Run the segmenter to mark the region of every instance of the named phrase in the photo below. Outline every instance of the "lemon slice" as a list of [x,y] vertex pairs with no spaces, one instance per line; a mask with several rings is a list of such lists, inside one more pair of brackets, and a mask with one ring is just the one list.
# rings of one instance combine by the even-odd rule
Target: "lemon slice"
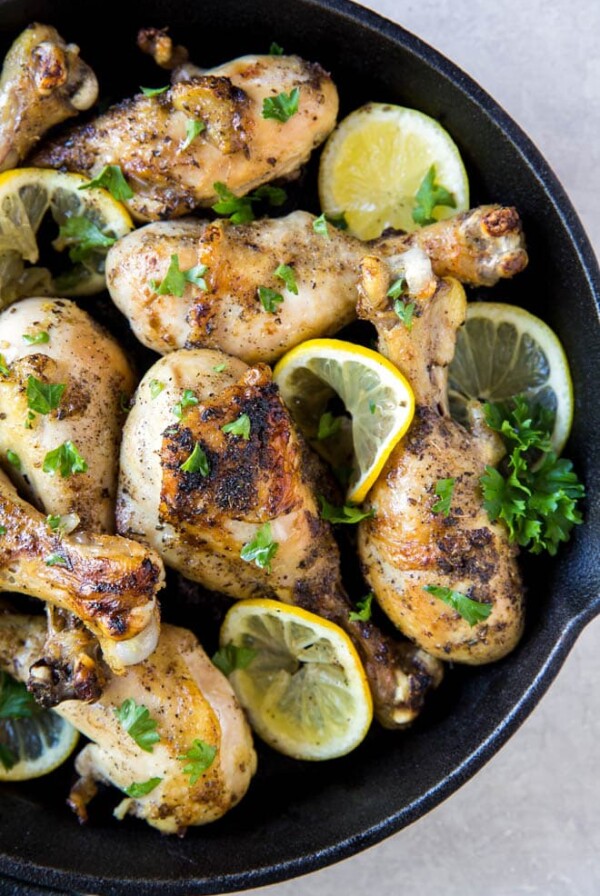
[[[78,740],[79,733],[71,724],[51,710],[45,710],[37,706],[32,700],[28,702],[25,686],[12,680],[3,673],[2,678],[2,692],[3,698],[8,687],[12,693],[8,700],[16,700],[22,708],[18,712],[28,712],[28,715],[5,717],[0,718],[0,781],[19,781],[32,779],[50,773],[65,761],[73,750]],[[6,699],[3,705],[3,710],[10,711]]]
[[437,221],[469,208],[469,185],[464,165],[457,147],[451,137],[437,121],[417,110],[388,104],[369,103],[344,118],[327,141],[320,160],[319,177],[319,193],[322,209],[329,216],[344,215],[351,233],[363,240],[377,238],[387,227],[411,232],[420,226],[412,217],[417,204],[416,196],[431,167],[435,166],[435,183],[452,194],[456,206],[436,206],[432,215]]
[[[274,379],[280,389],[282,397],[300,427],[313,446],[335,467],[346,466],[350,462],[352,470],[347,499],[356,503],[363,501],[394,447],[407,430],[414,413],[414,395],[408,382],[392,363],[373,350],[348,342],[332,339],[315,339],[303,343],[291,350],[279,361],[274,370]],[[319,425],[335,395],[340,398],[352,419],[343,418],[344,425],[328,438],[319,439]]]
[[465,324],[458,334],[455,355],[449,369],[449,399],[452,416],[464,423],[468,422],[467,403],[473,400],[500,402],[522,394],[533,404],[541,404],[554,414],[553,448],[559,455],[567,440],[571,428],[573,413],[573,387],[567,359],[559,339],[546,323],[520,307],[501,303],[475,302],[468,305]]
[[[23,168],[3,172],[0,176],[0,308],[22,297],[36,295],[68,296],[94,294],[105,288],[104,264],[108,245],[90,249],[81,260],[66,266],[68,270],[61,277],[55,277],[45,266],[35,266],[41,256],[37,238],[43,220],[48,211],[59,229],[70,218],[85,219],[110,241],[126,234],[134,227],[126,208],[114,199],[109,192],[100,188],[78,189],[89,183],[89,179],[77,174],[60,172],[49,169]],[[64,239],[57,238],[52,245],[59,251],[74,247],[72,242],[68,247]]]
[[220,643],[222,648],[232,645],[249,650],[251,658],[243,668],[234,668],[229,679],[257,734],[274,749],[296,759],[321,760],[342,756],[354,749],[364,738],[372,721],[373,709],[371,694],[362,664],[350,639],[338,626],[302,609],[266,599],[251,599],[238,602],[229,610],[221,628]]

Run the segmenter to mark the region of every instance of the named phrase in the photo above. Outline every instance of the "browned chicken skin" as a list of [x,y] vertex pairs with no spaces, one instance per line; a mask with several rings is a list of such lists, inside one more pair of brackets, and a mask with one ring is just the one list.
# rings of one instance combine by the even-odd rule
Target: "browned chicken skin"
[[[454,351],[456,331],[464,317],[466,305],[463,289],[455,282],[438,280],[432,275],[410,299],[416,304],[411,331],[395,315],[386,293],[395,275],[378,258],[368,257],[363,263],[363,294],[358,313],[376,324],[381,352],[395,362],[413,385],[418,410],[408,433],[395,448],[365,504],[376,511],[374,517],[360,522],[358,546],[363,569],[379,602],[394,624],[418,645],[438,658],[476,664],[498,660],[516,645],[523,629],[523,591],[516,560],[516,548],[509,544],[506,529],[499,523],[491,523],[484,509],[479,481],[486,464],[498,459],[496,443],[483,432],[468,432],[447,415],[446,370]],[[428,585],[451,589],[492,608],[488,618],[472,626],[448,604],[423,589]],[[454,485],[449,515],[434,511],[436,485],[440,479],[453,479]]]
[[[361,260],[365,253],[365,244],[330,225],[328,238],[313,231],[314,215],[299,211],[278,219],[265,219],[237,226],[221,220],[212,223],[191,219],[147,225],[116,242],[107,256],[107,284],[114,302],[128,318],[136,335],[145,345],[162,354],[183,347],[218,348],[251,363],[273,361],[304,339],[331,335],[355,318]],[[450,274],[471,283],[489,285],[522,269],[527,262],[520,222],[515,209],[485,206],[406,235],[395,234],[373,242],[370,250],[384,258],[417,244],[427,251],[438,276]],[[165,276],[174,254],[182,271],[200,264],[206,265],[206,291],[187,283],[183,297],[159,294],[151,285]],[[258,287],[274,289],[282,298],[274,313],[266,312],[259,298]],[[292,268],[298,292],[294,295],[275,272],[281,264]]]
[[[73,129],[40,149],[31,160],[33,165],[66,169],[94,177],[107,165],[119,165],[135,194],[127,203],[131,213],[143,221],[181,216],[200,206],[209,206],[217,200],[214,183],[223,182],[237,195],[242,195],[272,179],[293,176],[334,127],[338,108],[337,91],[328,74],[318,66],[294,56],[245,56],[187,80],[176,82],[167,92],[153,96],[139,95],[114,107],[90,123]],[[262,117],[263,100],[299,89],[299,110],[285,121]],[[186,129],[189,119],[202,123],[205,129],[186,146]]]
[[39,24],[32,24],[16,39],[5,58],[0,79],[0,171],[15,167],[35,146],[43,134],[53,126],[91,107],[98,97],[98,85],[94,72],[79,58],[79,48],[73,44],[67,44],[53,27]]
[[[214,351],[177,351],[157,362],[143,377],[124,429],[117,518],[120,533],[146,541],[158,551],[167,564],[210,589],[234,598],[269,597],[304,607],[341,625],[352,637],[363,659],[374,695],[378,718],[392,728],[406,723],[417,715],[427,692],[441,679],[441,667],[414,649],[386,638],[373,624],[348,621],[352,607],[341,586],[338,549],[329,524],[321,519],[316,493],[328,487],[319,481],[321,468],[298,435],[265,366],[249,368],[239,360]],[[277,548],[268,569],[242,559],[240,553],[266,523]],[[201,446],[209,465],[206,473],[181,471],[197,444]],[[221,429],[246,414],[250,425],[249,439],[226,433]],[[173,411],[187,390],[198,403],[184,408],[179,422]],[[156,383],[164,387],[155,397]]]
[[[126,670],[124,676],[111,676],[102,697],[92,705],[67,699],[54,710],[92,741],[78,754],[75,765],[80,778],[72,789],[69,802],[82,821],[87,820],[87,804],[97,791],[96,781],[114,785],[122,790],[154,778],[160,779],[155,788],[144,797],[124,797],[113,813],[119,818],[131,813],[164,833],[183,834],[188,826],[205,824],[221,817],[244,796],[256,767],[256,757],[248,724],[227,680],[210,661],[191,631],[165,624],[156,649],[151,657]],[[25,680],[31,663],[42,648],[45,632],[44,619],[7,613],[0,615],[0,667],[19,680]],[[127,698],[148,709],[150,718],[155,721],[159,739],[150,752],[143,750],[126,731],[115,712]],[[185,770],[186,762],[181,759],[198,739],[215,750],[214,759],[193,784]]]

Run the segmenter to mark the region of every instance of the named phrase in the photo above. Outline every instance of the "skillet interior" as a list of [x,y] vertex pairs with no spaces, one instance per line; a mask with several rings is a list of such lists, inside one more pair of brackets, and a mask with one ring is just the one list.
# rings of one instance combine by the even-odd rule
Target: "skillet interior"
[[[600,406],[588,403],[600,365],[599,276],[592,252],[566,197],[540,156],[498,107],[458,70],[401,29],[341,0],[324,5],[310,0],[264,0],[251,5],[239,0],[222,0],[217,4],[106,0],[94,15],[86,5],[62,0],[12,0],[0,3],[3,51],[22,27],[35,19],[56,25],[66,38],[80,43],[83,56],[100,75],[103,95],[118,99],[138,90],[138,84],[160,84],[163,77],[134,47],[138,25],[171,25],[172,36],[190,46],[194,60],[206,66],[246,52],[266,52],[272,40],[331,69],[342,96],[342,115],[370,99],[414,106],[441,120],[459,144],[471,179],[473,204],[488,199],[518,206],[523,218],[532,261],[526,273],[484,295],[517,303],[542,316],[558,332],[571,362],[578,402],[573,434],[567,451],[588,487],[587,521],[556,561],[528,562],[529,614],[526,633],[519,648],[503,662],[479,669],[453,671],[427,713],[410,732],[398,735],[375,729],[358,751],[337,762],[310,765],[261,750],[259,773],[243,803],[220,823],[191,831],[184,840],[168,839],[132,820],[118,825],[109,817],[113,799],[94,813],[90,827],[80,828],[63,804],[71,773],[67,768],[39,782],[3,789],[0,805],[0,870],[16,878],[72,890],[101,893],[215,893],[262,884],[309,871],[368,846],[419,817],[464,782],[511,734],[547,688],[582,625],[600,609],[598,547],[600,541],[599,462],[596,434],[600,427]],[[316,196],[309,189],[302,192],[302,206],[316,211]]]

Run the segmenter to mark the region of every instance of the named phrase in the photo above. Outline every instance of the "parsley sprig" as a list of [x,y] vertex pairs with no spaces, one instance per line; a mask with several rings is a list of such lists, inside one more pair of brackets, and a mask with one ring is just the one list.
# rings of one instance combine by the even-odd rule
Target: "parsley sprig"
[[443,186],[436,182],[436,168],[433,164],[428,170],[420,185],[415,198],[416,204],[411,216],[415,222],[422,226],[435,223],[436,219],[433,216],[433,212],[436,207],[443,206],[456,208],[456,201],[454,195]]
[[157,722],[151,717],[148,709],[142,705],[138,705],[134,698],[126,698],[119,707],[115,707],[114,712],[125,731],[129,734],[140,748],[147,752],[153,752],[153,746],[161,740],[157,730]]
[[243,669],[247,668],[256,656],[257,652],[254,648],[239,646],[231,642],[218,649],[212,658],[213,664],[224,674],[228,676],[236,669]]
[[226,217],[234,224],[240,224],[252,222],[255,218],[253,203],[267,201],[271,207],[278,207],[284,204],[287,199],[287,194],[284,189],[267,185],[263,185],[247,195],[238,197],[222,182],[214,182],[213,187],[219,198],[212,208],[218,215]]
[[184,774],[189,775],[189,782],[190,786],[194,786],[201,776],[212,764],[215,758],[217,752],[217,748],[199,739],[194,739],[192,746],[186,753],[177,757],[179,761],[188,762],[182,769]]
[[273,119],[285,124],[292,116],[298,112],[298,107],[300,94],[300,90],[296,87],[288,94],[283,92],[274,97],[268,97],[263,100],[262,115],[263,119]]
[[491,604],[480,602],[459,591],[443,586],[431,585],[423,586],[423,590],[431,594],[448,605],[457,612],[472,627],[478,623],[487,619],[491,612],[492,608]]
[[508,528],[510,540],[536,554],[546,551],[555,556],[560,543],[568,541],[573,526],[582,523],[582,516],[576,504],[585,494],[584,487],[573,470],[571,461],[558,457],[551,447],[552,415],[541,406],[531,407],[523,396],[517,396],[511,403],[483,405],[487,425],[503,437],[508,453],[499,470],[488,465],[480,481],[484,497],[484,506],[492,521],[503,520]]
[[85,190],[100,187],[107,189],[116,200],[121,201],[125,201],[131,199],[134,195],[133,191],[127,182],[119,165],[106,165],[99,174],[88,183],[77,188],[80,190]]
[[359,506],[351,504],[346,504],[340,507],[330,504],[323,495],[317,495],[321,506],[321,518],[332,523],[339,524],[356,524],[362,520],[370,518],[375,515],[375,509],[371,509],[367,511],[363,511]]
[[272,536],[271,526],[269,521],[260,527],[251,541],[243,545],[240,554],[241,559],[247,562],[253,562],[259,569],[265,569],[269,574],[271,571],[271,561],[275,555],[279,547],[278,542],[273,541]]
[[207,270],[206,265],[200,264],[185,270],[181,270],[179,266],[179,259],[177,254],[171,254],[169,267],[163,279],[159,282],[154,279],[150,280],[150,287],[159,295],[171,295],[182,298],[185,288],[187,282],[197,286],[203,291],[207,291],[207,285],[203,277]]

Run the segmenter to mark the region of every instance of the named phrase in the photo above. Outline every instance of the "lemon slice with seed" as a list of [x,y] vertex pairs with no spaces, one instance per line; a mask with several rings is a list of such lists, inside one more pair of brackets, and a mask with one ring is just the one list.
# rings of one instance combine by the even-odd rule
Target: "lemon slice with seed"
[[307,611],[272,600],[252,599],[238,602],[227,613],[220,634],[221,647],[232,645],[249,649],[252,657],[244,668],[236,668],[230,673],[229,680],[256,733],[273,748],[296,759],[309,760],[331,759],[347,754],[363,740],[372,721],[373,709],[371,694],[362,664],[350,639],[339,627]]
[[[68,296],[89,295],[105,289],[104,263],[108,246],[100,246],[85,253],[85,257],[72,264],[65,259],[61,276],[37,263],[40,259],[38,233],[45,217],[49,214],[59,229],[70,218],[85,219],[110,241],[126,234],[134,227],[126,208],[102,188],[78,189],[89,183],[89,179],[77,174],[60,172],[49,169],[23,168],[3,172],[0,176],[0,308],[22,297],[37,295]],[[58,252],[70,248],[57,234],[53,246]]]
[[560,454],[567,440],[571,428],[573,413],[573,387],[567,359],[558,337],[546,323],[520,307],[501,303],[475,302],[468,304],[465,324],[458,334],[455,355],[449,369],[449,399],[452,416],[464,423],[468,423],[468,401],[502,402],[521,394],[532,404],[539,404],[551,411],[554,416],[552,443],[555,453]]
[[469,186],[466,172],[458,148],[446,130],[434,119],[414,109],[386,104],[370,103],[347,116],[331,134],[322,153],[319,171],[319,193],[322,209],[329,216],[344,215],[351,233],[363,240],[377,238],[387,227],[411,232],[420,226],[412,217],[417,204],[416,196],[431,167],[435,166],[435,183],[452,194],[456,207],[436,206],[432,215],[437,221],[469,208]]
[[[0,717],[0,781],[20,781],[32,779],[52,772],[68,758],[77,744],[79,733],[70,723],[51,710],[45,710],[35,704],[32,699],[22,699],[28,697],[25,686],[12,680],[3,673],[2,678],[2,688],[3,694],[7,683],[22,706],[25,702],[25,709],[18,710],[16,716]],[[3,711],[11,712],[5,702]],[[20,716],[19,712],[30,714]]]
[[[414,413],[414,396],[409,383],[393,364],[373,350],[346,341],[331,339],[315,339],[303,343],[291,350],[279,361],[274,370],[274,377],[284,401],[301,429],[317,450],[335,467],[347,467],[349,461],[352,471],[347,496],[349,501],[359,503],[364,500],[394,447],[407,430]],[[352,419],[345,418],[341,427],[328,438],[319,439],[319,424],[337,396]]]

